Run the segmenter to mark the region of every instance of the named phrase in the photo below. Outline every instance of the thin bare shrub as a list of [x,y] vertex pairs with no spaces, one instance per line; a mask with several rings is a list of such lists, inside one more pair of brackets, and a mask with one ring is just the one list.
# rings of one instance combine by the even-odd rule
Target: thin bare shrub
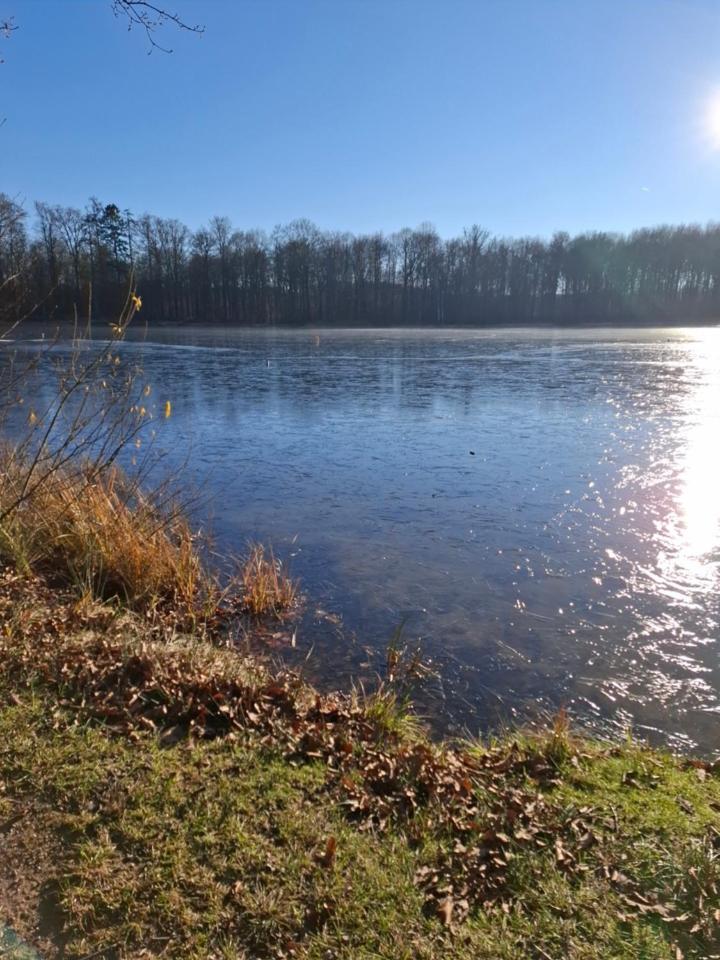
[[[215,580],[204,570],[191,529],[169,496],[169,484],[144,492],[143,483],[150,466],[154,420],[170,414],[169,402],[157,415],[152,407],[150,386],[145,383],[139,366],[123,362],[120,349],[129,325],[142,302],[131,288],[118,321],[110,325],[107,341],[88,342],[76,328],[69,345],[57,337],[42,343],[33,358],[25,363],[7,353],[3,367],[2,402],[7,438],[0,452],[0,557],[24,571],[33,570],[99,598],[117,598],[131,607],[149,612],[169,611],[186,626],[211,615],[222,597]],[[119,468],[121,457],[131,473]]]
[[76,330],[69,344],[58,336],[40,345],[35,356],[19,362],[9,352],[0,366],[0,423],[7,438],[0,448],[0,559],[25,572],[38,572],[51,581],[73,586],[80,594],[99,599],[117,599],[133,609],[188,629],[216,627],[237,611],[254,617],[283,616],[297,601],[297,587],[271,552],[254,543],[235,580],[224,587],[207,569],[184,512],[171,495],[171,479],[159,487],[147,484],[153,456],[154,424],[171,416],[170,400],[155,408],[140,366],[124,362],[121,348],[128,326],[142,303],[132,287],[118,321],[110,325],[108,340],[100,342],[86,339]]

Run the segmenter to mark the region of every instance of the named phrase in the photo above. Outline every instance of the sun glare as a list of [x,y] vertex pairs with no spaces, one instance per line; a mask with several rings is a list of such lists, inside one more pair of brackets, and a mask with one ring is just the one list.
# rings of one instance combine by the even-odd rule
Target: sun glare
[[708,139],[713,148],[720,150],[720,92],[716,92],[709,100],[706,106],[705,115],[705,132]]
[[689,427],[686,440],[683,492],[681,502],[681,509],[684,521],[684,543],[680,553],[690,560],[704,558],[716,551],[720,540],[720,503],[718,499],[718,472],[720,468],[720,448],[717,441],[720,436],[720,337],[717,330],[707,330],[697,345],[697,367],[698,383],[697,390],[689,399]]

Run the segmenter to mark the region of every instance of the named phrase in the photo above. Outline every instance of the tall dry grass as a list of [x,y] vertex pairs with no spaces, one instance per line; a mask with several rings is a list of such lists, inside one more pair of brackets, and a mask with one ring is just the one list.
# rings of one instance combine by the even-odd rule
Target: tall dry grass
[[[81,595],[104,600],[116,600],[135,611],[169,620],[182,629],[196,629],[223,621],[235,610],[254,617],[281,617],[298,602],[298,584],[287,575],[280,560],[260,544],[253,544],[237,575],[223,586],[203,561],[198,539],[182,512],[158,494],[145,494],[136,482],[114,465],[99,473],[74,468],[54,472],[0,522],[0,560],[24,572],[40,573],[50,581],[72,587]],[[15,503],[27,473],[9,448],[0,452],[0,516],[6,503]]]
[[[208,615],[221,598],[219,588],[202,563],[193,532],[179,511],[159,508],[155,499],[146,495],[115,465],[92,477],[78,469],[56,471],[0,523],[0,557],[20,570],[38,572],[100,599],[116,598],[134,609],[146,611],[174,608],[182,620]],[[27,472],[6,453],[0,453],[0,514],[5,503],[15,502]]]
[[252,543],[246,557],[241,566],[238,578],[241,608],[246,613],[256,616],[280,616],[294,606],[298,598],[298,584],[285,573],[282,563],[274,555],[272,549],[267,550],[262,544]]

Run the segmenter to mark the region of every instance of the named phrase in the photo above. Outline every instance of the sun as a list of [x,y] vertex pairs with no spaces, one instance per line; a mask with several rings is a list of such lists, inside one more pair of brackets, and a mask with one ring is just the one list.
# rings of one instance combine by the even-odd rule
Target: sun
[[720,150],[720,91],[717,91],[708,101],[705,110],[705,114],[704,123],[706,135],[713,148]]

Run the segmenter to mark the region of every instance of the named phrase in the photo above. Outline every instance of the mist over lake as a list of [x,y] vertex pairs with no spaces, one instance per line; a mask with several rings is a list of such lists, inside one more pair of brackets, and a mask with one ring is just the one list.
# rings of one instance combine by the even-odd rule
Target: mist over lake
[[419,701],[439,729],[475,731],[565,705],[579,721],[618,730],[630,725],[640,735],[684,747],[715,748],[720,692],[717,646],[720,629],[720,502],[717,497],[720,424],[720,331],[715,329],[420,331],[366,330],[255,331],[210,327],[140,331],[122,348],[127,359],[139,354],[156,397],[172,399],[173,416],[158,430],[164,471],[180,468],[201,494],[195,518],[210,524],[219,552],[241,552],[250,538],[270,542],[301,582],[308,599],[294,650],[281,650],[321,684],[371,683],[395,630],[429,657],[438,671]]

